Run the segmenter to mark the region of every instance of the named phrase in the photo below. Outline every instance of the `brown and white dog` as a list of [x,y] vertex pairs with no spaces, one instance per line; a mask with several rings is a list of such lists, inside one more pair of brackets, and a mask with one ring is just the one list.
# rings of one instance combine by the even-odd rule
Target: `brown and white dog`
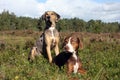
[[69,74],[73,72],[74,73],[78,73],[76,72],[83,74],[87,72],[82,68],[82,64],[78,56],[78,50],[80,46],[81,50],[83,48],[83,44],[81,40],[76,36],[78,34],[71,34],[71,35],[65,38],[64,41],[63,47],[65,51],[71,52],[72,54],[72,56],[68,59],[67,64],[67,69],[68,69],[67,73]]
[[33,47],[28,58],[28,59],[32,58],[33,59],[36,54],[40,53],[47,54],[47,56],[49,60],[50,64],[52,62],[51,49],[54,48],[55,50],[55,54],[58,55],[59,53],[59,45],[58,47],[59,41],[59,33],[57,29],[56,28],[56,21],[57,23],[60,18],[60,15],[53,11],[46,11],[41,17],[41,19],[45,21],[46,25],[43,33],[40,37],[38,41],[37,41],[35,46]]

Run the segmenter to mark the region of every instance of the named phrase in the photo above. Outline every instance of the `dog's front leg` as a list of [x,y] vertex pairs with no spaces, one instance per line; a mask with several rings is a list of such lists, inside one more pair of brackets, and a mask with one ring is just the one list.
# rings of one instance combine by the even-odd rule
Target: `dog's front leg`
[[52,61],[51,50],[50,46],[51,48],[51,44],[52,40],[50,37],[48,32],[50,31],[45,31],[45,38],[46,50],[49,61],[50,64]]
[[67,66],[67,74],[70,75],[73,71],[73,64],[68,61]]
[[58,47],[59,43],[59,39],[57,39],[56,42],[55,49],[55,51],[56,57],[59,53],[59,45]]
[[58,43],[55,47],[55,51],[56,57],[59,53],[59,50]]
[[46,48],[48,57],[50,64],[52,62],[52,58],[50,49],[50,45],[47,45]]

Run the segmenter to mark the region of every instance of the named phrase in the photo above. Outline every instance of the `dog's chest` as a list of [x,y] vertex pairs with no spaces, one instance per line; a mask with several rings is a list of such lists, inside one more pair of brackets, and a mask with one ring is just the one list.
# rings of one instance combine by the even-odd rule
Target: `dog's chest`
[[59,37],[59,33],[58,32],[54,27],[50,27],[46,32],[46,35],[49,35],[46,37],[49,37],[49,39],[53,39],[53,40]]
[[55,40],[55,36],[54,32],[55,28],[54,27],[50,27],[49,29],[51,33],[51,37],[54,41]]
[[56,41],[59,37],[59,32],[54,28],[56,27],[50,27],[49,29],[45,30],[45,38],[50,41],[48,42],[51,42],[51,46],[54,46],[56,42]]
[[76,53],[73,53],[72,57],[75,59],[75,63],[73,67],[74,67],[73,71],[75,72],[73,73],[77,73],[79,66],[78,62],[77,61],[78,59]]
[[52,41],[51,47],[52,46],[54,46],[56,41],[55,38],[56,34],[55,36],[55,29],[56,28],[53,27],[49,28],[50,32],[50,37]]

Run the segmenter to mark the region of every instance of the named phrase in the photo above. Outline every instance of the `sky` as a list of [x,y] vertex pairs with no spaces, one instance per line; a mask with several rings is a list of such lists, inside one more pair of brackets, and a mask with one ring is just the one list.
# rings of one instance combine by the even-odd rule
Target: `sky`
[[35,18],[40,18],[42,14],[44,14],[45,11],[54,11],[60,15],[62,19],[63,18],[72,18],[77,17],[86,21],[88,21],[92,19],[97,20],[102,20],[104,22],[119,22],[120,24],[120,0],[0,0],[0,13],[1,13],[5,10],[9,10],[7,11],[15,13],[18,16],[25,16]]

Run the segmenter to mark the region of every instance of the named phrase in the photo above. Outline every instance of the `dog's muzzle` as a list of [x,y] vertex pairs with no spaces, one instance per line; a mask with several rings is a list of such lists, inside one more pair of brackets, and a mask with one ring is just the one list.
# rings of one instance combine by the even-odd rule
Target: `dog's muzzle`
[[46,21],[50,21],[50,16],[47,16],[46,19]]
[[69,49],[69,47],[68,46],[64,46],[64,50],[68,51]]

